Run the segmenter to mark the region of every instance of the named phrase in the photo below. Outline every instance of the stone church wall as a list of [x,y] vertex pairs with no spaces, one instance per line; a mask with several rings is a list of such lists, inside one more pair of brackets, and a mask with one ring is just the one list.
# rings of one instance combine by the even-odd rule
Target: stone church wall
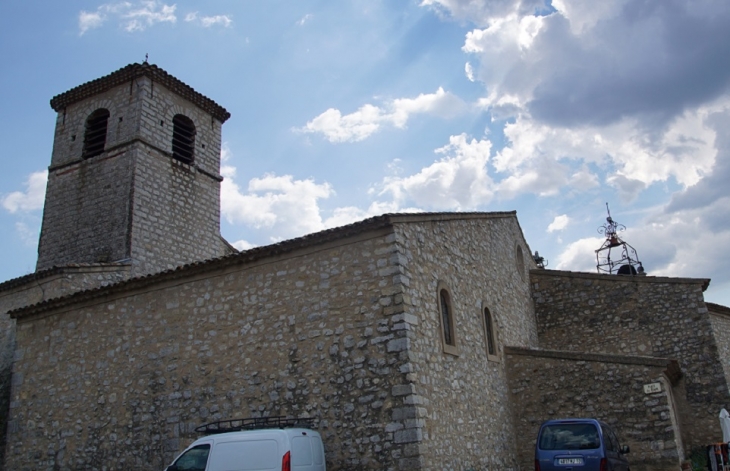
[[[730,387],[730,308],[717,305],[710,306],[708,302],[708,307],[710,310],[710,318],[714,337],[718,348],[718,352],[727,383]],[[730,400],[725,408],[730,410]]]
[[[517,454],[522,471],[534,469],[535,444],[541,422],[551,419],[589,417],[604,421],[614,428],[622,445],[628,445],[631,452],[627,455],[632,471],[678,470],[680,463],[680,456],[673,432],[672,409],[664,373],[669,361],[660,359],[604,355],[594,355],[562,351],[531,350],[515,348],[507,348],[506,358],[517,440]],[[646,394],[643,385],[661,384],[661,391]]]
[[10,401],[12,367],[15,350],[15,333],[16,323],[7,313],[8,311],[65,295],[76,291],[87,290],[121,281],[128,277],[130,266],[112,265],[110,266],[96,266],[55,268],[44,273],[36,273],[5,282],[0,284],[0,471],[2,471],[6,441],[5,437]]
[[[495,362],[488,360],[484,325],[482,319],[484,306],[489,308],[496,324],[498,351],[505,345],[535,346],[537,339],[527,277],[529,257],[523,259],[518,271],[515,258],[516,245],[520,245],[525,254],[529,254],[514,213],[505,213],[500,216],[470,219],[464,213],[457,218],[396,225],[400,250],[406,260],[407,313],[412,318],[410,328],[413,334],[409,351],[409,376],[412,380],[422,441],[420,448],[422,469],[514,469],[514,435],[510,420],[504,360],[499,355]],[[447,287],[452,302],[458,355],[445,353],[442,342],[438,300],[438,286]]]
[[709,314],[703,299],[703,286],[708,280],[569,273],[546,270],[533,270],[531,274],[541,348],[603,353],[675,358],[685,376],[683,380],[685,389],[680,397],[675,397],[678,403],[687,405],[680,407],[682,435],[686,451],[716,441],[718,428],[717,417],[719,410],[727,405],[730,397]]
[[2,312],[0,315],[0,471],[4,470],[4,462],[6,435],[10,398],[13,359],[15,348],[15,321],[9,317],[6,313]]
[[329,469],[411,469],[414,411],[406,369],[408,337],[403,308],[401,257],[396,253],[395,236],[385,229],[375,233],[258,259],[245,253],[232,259],[132,281],[98,292],[85,293],[70,301],[18,312],[17,347],[7,452],[8,470],[128,469],[159,470],[197,436],[192,430],[203,422],[245,416],[282,415],[315,417],[325,444]]

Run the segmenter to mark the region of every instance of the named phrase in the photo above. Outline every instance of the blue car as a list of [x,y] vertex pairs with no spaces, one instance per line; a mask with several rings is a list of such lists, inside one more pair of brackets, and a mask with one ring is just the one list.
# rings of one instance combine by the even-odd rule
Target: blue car
[[535,459],[535,471],[629,471],[629,464],[625,455],[630,451],[628,446],[621,446],[615,433],[608,425],[596,419],[581,418],[572,419],[548,420],[541,425],[536,444]]

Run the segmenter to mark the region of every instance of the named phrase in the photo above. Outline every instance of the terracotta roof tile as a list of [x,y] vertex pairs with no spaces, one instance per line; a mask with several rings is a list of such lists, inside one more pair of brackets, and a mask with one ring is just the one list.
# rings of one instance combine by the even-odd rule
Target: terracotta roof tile
[[50,102],[51,107],[58,113],[69,105],[97,94],[102,93],[122,84],[127,83],[137,78],[145,76],[162,85],[209,113],[223,123],[230,117],[230,113],[215,102],[196,91],[191,87],[155,65],[146,63],[134,63],[100,78],[85,83],[53,97]]

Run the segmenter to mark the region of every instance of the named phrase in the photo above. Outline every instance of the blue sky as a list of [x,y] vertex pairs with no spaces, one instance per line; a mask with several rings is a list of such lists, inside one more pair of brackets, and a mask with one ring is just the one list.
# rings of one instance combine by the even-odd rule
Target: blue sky
[[595,250],[603,243],[597,228],[604,223],[606,201],[614,218],[628,227],[623,238],[635,247],[649,275],[712,278],[705,299],[730,306],[730,193],[726,187],[730,177],[730,4],[725,0],[607,0],[600,3],[574,0],[435,0],[241,1],[46,1],[0,2],[0,130],[3,170],[0,174],[0,280],[33,272],[55,119],[48,102],[54,95],[146,58],[225,107],[233,115],[223,128],[222,234],[239,248],[263,245],[387,212],[408,211],[516,211],[530,247],[548,259],[548,268],[595,272]]

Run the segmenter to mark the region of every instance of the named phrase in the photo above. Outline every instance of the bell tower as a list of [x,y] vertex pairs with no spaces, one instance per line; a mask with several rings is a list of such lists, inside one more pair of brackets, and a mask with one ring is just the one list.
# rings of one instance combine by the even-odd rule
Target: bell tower
[[131,276],[148,274],[196,261],[219,257],[235,250],[220,235],[220,174],[221,126],[231,116],[224,108],[158,67],[146,63],[129,65],[108,75],[81,85],[54,97],[49,104],[58,113],[38,252],[37,271],[57,266],[88,264],[127,263],[131,265]]

